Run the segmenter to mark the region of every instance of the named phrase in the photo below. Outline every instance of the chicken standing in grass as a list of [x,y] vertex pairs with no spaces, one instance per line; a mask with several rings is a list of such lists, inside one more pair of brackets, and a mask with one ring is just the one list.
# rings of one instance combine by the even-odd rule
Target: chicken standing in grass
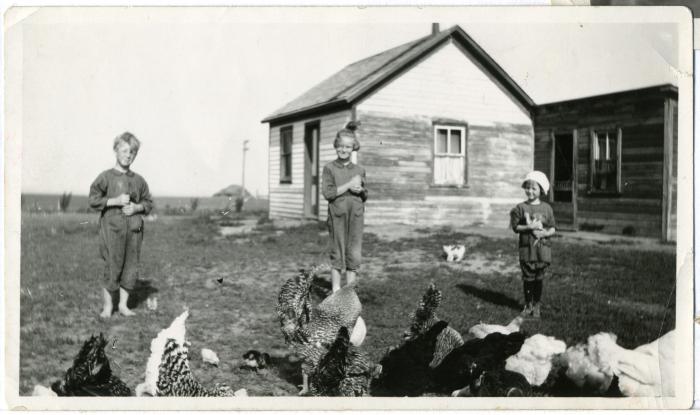
[[[412,315],[412,320],[411,325],[408,331],[404,333],[404,339],[409,340],[414,339],[418,336],[425,333],[440,320],[437,316],[436,311],[440,305],[442,300],[442,292],[436,288],[435,284],[431,284],[424,294],[416,310]],[[432,369],[438,366],[448,353],[465,343],[461,334],[451,327],[447,326],[438,336],[433,356],[429,365]]]
[[192,374],[189,363],[189,344],[185,339],[186,328],[184,324],[190,312],[185,311],[167,328],[158,333],[151,343],[151,354],[147,363],[145,375],[145,382],[137,386],[136,391],[137,396],[184,396],[188,397],[227,396],[235,396],[231,388],[222,384],[215,384],[213,388],[208,388],[199,383]]
[[74,360],[72,367],[68,369],[62,379],[53,383],[50,388],[59,396],[131,396],[131,389],[122,381],[112,373],[109,361],[104,351],[107,341],[101,332],[99,336],[93,336],[83,344],[80,351]]
[[316,267],[307,272],[303,270],[296,276],[286,281],[281,288],[278,298],[277,313],[280,320],[281,329],[287,343],[302,359],[302,372],[303,384],[300,394],[305,394],[309,392],[308,383],[308,376],[315,371],[323,354],[318,352],[327,350],[335,341],[338,331],[341,327],[354,328],[350,338],[358,345],[362,342],[364,338],[356,339],[355,327],[364,327],[364,322],[359,318],[362,307],[354,288],[354,284],[348,285],[335,292],[322,301],[316,308],[312,307],[310,296],[311,283],[320,269]]
[[333,396],[360,397],[368,395],[371,379],[378,376],[382,367],[371,363],[368,355],[351,344],[349,332],[346,327],[340,327],[335,341],[327,351],[316,348],[311,349],[320,355],[316,357],[319,362],[315,370],[309,377],[309,396]]

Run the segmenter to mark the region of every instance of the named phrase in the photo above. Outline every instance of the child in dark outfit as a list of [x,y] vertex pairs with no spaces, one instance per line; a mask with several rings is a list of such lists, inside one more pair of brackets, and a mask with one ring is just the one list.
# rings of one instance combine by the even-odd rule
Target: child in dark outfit
[[104,306],[100,317],[109,319],[113,310],[113,297],[119,295],[118,311],[123,315],[131,317],[135,313],[127,308],[129,293],[134,287],[138,274],[138,269],[143,233],[143,217],[151,211],[153,202],[146,181],[139,175],[129,169],[137,154],[140,146],[139,140],[130,133],[126,132],[115,138],[113,147],[116,159],[116,163],[114,167],[101,173],[91,185],[89,195],[89,205],[100,212],[99,228],[100,242],[100,254],[105,263],[102,282]]
[[366,174],[364,168],[351,162],[350,157],[353,151],[358,151],[360,146],[355,133],[357,126],[354,122],[350,122],[346,127],[338,132],[334,141],[334,147],[338,156],[336,160],[325,165],[322,174],[322,192],[324,197],[328,202],[328,217],[327,221],[332,247],[330,256],[332,268],[331,272],[333,293],[341,288],[341,271],[345,269],[347,285],[354,282],[361,262],[361,247],[364,219],[364,203],[367,198],[367,190],[365,186],[365,180]]
[[551,263],[551,243],[549,238],[555,233],[555,220],[551,206],[545,202],[541,201],[540,197],[546,195],[550,186],[545,174],[536,170],[527,175],[522,185],[528,200],[517,205],[510,212],[512,229],[519,234],[519,258],[522,275],[525,300],[525,305],[521,315],[539,318],[541,314],[540,304],[543,287],[543,279],[547,268]]

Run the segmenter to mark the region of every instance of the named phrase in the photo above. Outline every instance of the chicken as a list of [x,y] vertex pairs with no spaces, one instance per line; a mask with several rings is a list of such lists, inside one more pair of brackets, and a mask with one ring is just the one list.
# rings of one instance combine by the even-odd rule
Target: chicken
[[218,366],[220,362],[219,358],[215,352],[209,349],[205,348],[204,348],[202,349],[201,350],[201,356],[203,361],[214,366]]
[[[341,327],[358,327],[358,329],[365,330],[364,322],[358,322],[362,307],[353,285],[346,286],[335,292],[323,300],[316,308],[312,307],[310,299],[310,290],[312,282],[320,268],[316,267],[308,271],[302,270],[299,275],[286,281],[283,285],[278,296],[277,313],[280,320],[281,329],[287,343],[302,358],[302,370],[303,384],[300,394],[306,394],[308,390],[308,376],[315,371],[322,355],[318,350],[324,350],[328,348],[335,342],[338,331]],[[357,341],[363,340],[363,334]]]
[[606,365],[600,365],[595,356],[591,356],[589,349],[595,353],[598,342],[608,333],[601,333],[594,336],[590,336],[587,344],[581,344],[568,348],[563,356],[566,362],[567,368],[565,374],[578,388],[588,391],[594,395],[603,394],[608,390],[612,382],[614,375],[611,367]]
[[533,390],[523,375],[503,369],[498,369],[484,372],[478,377],[468,386],[460,390],[456,390],[452,394],[453,397],[471,396],[480,397],[523,397],[532,396]]
[[256,350],[249,350],[242,356],[243,360],[243,365],[242,363],[241,368],[257,371],[261,369],[265,369],[270,363],[271,359],[270,355],[267,353],[262,353]]
[[136,396],[234,396],[232,389],[225,385],[217,384],[212,388],[205,388],[192,375],[189,364],[188,348],[189,344],[185,339],[186,331],[185,322],[189,315],[187,309],[172,322],[168,328],[161,330],[151,342],[150,348],[151,354],[148,360],[145,375],[145,381],[136,387]]
[[367,396],[371,379],[381,373],[381,366],[371,364],[366,353],[351,345],[349,332],[346,327],[340,327],[335,341],[325,353],[319,349],[313,349],[324,355],[318,359],[320,363],[309,377],[309,394],[313,396],[334,396],[357,397]]
[[674,368],[675,331],[672,330],[653,342],[629,350],[617,345],[615,335],[608,333],[600,333],[594,342],[589,339],[588,350],[591,362],[607,375],[614,374],[618,379],[618,386],[621,393],[625,396],[674,396],[675,388],[673,372]]
[[486,372],[503,369],[507,358],[517,353],[521,348],[526,336],[518,331],[507,335],[500,333],[492,333],[481,339],[471,339],[448,354],[439,366],[435,369],[434,374],[436,385],[441,392],[447,392],[470,385]]
[[567,346],[564,342],[551,337],[540,334],[536,334],[526,339],[519,352],[507,359],[505,369],[517,372],[523,375],[532,386],[539,386],[543,384],[547,378],[552,368],[552,360],[554,356],[565,352]]
[[372,396],[419,396],[426,392],[435,389],[432,377],[432,370],[429,365],[433,358],[439,335],[448,327],[448,323],[444,321],[438,321],[426,331],[403,342],[400,346],[391,348],[379,362],[382,368],[382,373],[372,384]]
[[517,316],[506,326],[491,324],[485,324],[481,323],[474,326],[469,329],[467,332],[475,338],[483,338],[492,333],[497,333],[508,334],[519,331],[524,319],[523,317]]
[[[434,284],[431,284],[424,294],[416,310],[412,315],[412,320],[410,328],[404,334],[404,340],[411,340],[424,333],[430,328],[434,326],[439,320],[436,314],[436,310],[440,305],[442,298],[442,292],[436,288]],[[432,368],[437,367],[450,352],[464,343],[461,334],[451,327],[447,326],[438,336],[436,345],[433,356],[428,366]]]
[[50,388],[59,396],[131,396],[131,390],[127,385],[112,373],[109,361],[104,351],[107,341],[101,332],[98,337],[94,335],[84,343],[74,361],[72,367],[68,369],[62,379],[53,383]]
[[42,385],[35,385],[33,389],[32,396],[56,397],[58,396],[53,390]]

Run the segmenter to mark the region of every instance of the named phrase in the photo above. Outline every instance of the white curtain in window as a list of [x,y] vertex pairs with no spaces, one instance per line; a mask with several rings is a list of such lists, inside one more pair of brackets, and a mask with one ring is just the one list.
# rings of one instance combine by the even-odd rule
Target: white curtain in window
[[434,174],[435,184],[440,185],[460,185],[464,183],[464,156],[436,156],[434,164]]

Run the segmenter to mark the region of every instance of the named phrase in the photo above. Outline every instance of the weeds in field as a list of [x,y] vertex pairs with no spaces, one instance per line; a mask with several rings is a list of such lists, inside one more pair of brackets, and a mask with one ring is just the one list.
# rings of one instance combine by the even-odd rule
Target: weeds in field
[[72,194],[71,192],[66,193],[65,191],[59,198],[58,201],[58,208],[59,212],[64,213],[68,210],[68,206],[69,207],[71,202]]

